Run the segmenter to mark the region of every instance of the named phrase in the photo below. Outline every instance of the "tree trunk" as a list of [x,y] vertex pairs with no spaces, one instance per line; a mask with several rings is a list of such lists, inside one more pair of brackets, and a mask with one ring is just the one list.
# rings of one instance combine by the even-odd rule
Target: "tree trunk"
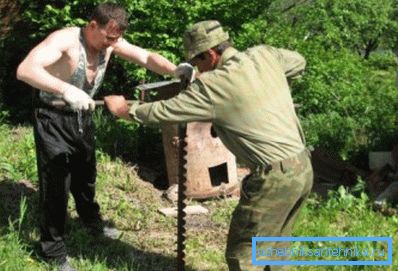
[[0,0],[0,40],[3,40],[7,35],[7,34],[10,30],[12,25],[17,19],[18,10],[19,10],[18,2],[14,0]]

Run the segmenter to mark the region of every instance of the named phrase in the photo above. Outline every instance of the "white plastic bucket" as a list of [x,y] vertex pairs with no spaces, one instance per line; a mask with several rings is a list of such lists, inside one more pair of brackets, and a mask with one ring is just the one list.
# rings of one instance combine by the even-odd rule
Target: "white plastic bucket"
[[369,152],[368,157],[369,155],[369,167],[371,170],[375,170],[379,169],[383,167],[387,164],[391,164],[389,165],[393,166],[393,161],[392,157],[391,152]]

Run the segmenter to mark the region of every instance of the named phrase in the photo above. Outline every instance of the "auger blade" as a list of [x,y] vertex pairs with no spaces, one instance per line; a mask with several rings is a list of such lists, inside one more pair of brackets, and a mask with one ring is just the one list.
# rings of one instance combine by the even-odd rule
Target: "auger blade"
[[178,150],[179,158],[179,168],[178,175],[179,173],[178,188],[178,199],[177,208],[178,212],[177,217],[177,271],[185,271],[185,243],[186,235],[185,237],[186,229],[185,227],[186,223],[185,219],[186,215],[184,210],[186,206],[185,202],[186,198],[185,192],[186,190],[186,160],[185,162],[186,153],[185,146],[186,148],[185,134],[185,130],[186,126],[180,123],[179,128],[179,152]]

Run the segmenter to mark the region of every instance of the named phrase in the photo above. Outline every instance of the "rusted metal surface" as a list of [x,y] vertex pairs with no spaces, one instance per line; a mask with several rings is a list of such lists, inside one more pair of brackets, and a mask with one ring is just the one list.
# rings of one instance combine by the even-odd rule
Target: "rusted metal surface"
[[[181,81],[177,81],[171,80],[173,81],[165,81],[152,83],[142,84],[135,87],[140,91],[141,91],[141,95],[140,95],[142,100],[151,101],[162,100],[166,100],[178,94],[183,88],[180,82]],[[156,93],[156,96],[153,95]]]
[[[185,254],[186,226],[185,228],[186,222],[185,218],[186,214],[185,209],[187,205],[186,202],[186,188],[187,174],[184,159],[186,156],[186,141],[184,136],[185,134],[186,124],[181,124],[181,122],[178,126],[178,151],[179,165],[178,176],[179,174],[178,183],[178,194],[177,217],[177,271],[185,271]],[[189,78],[182,79],[180,84],[181,88],[186,88],[190,84],[190,80],[191,76]],[[193,74],[193,68],[190,73]]]
[[[186,196],[190,198],[202,199],[212,197],[223,195],[239,194],[239,184],[237,176],[237,169],[234,155],[226,149],[219,138],[214,133],[211,128],[212,123],[197,122],[187,123],[184,132],[179,134],[178,125],[162,125],[162,135],[169,185],[178,184],[179,172],[182,162],[186,172]],[[176,95],[182,87],[178,82],[169,81],[142,85],[137,88],[146,93],[143,96],[150,100],[167,99]],[[181,142],[181,135],[186,145],[185,150],[186,156],[176,158],[179,151],[179,142]],[[158,93],[157,98],[149,93],[154,91]]]
[[162,125],[162,131],[163,143],[166,160],[167,171],[170,186],[178,182],[180,163],[183,163],[186,170],[186,195],[190,198],[202,199],[222,195],[236,194],[239,189],[239,183],[237,177],[237,172],[235,158],[233,154],[226,149],[219,138],[212,135],[211,129],[212,123],[193,122],[186,125],[184,137],[186,143],[185,152],[185,157],[175,158],[178,151],[178,145],[179,139],[177,125]]
[[185,125],[179,123],[178,128],[178,139],[179,137],[178,146],[178,150],[177,154],[180,159],[178,173],[178,191],[177,214],[177,271],[185,271],[185,250],[186,230],[185,226],[187,221],[185,219],[186,215],[185,211],[186,203],[186,180],[187,182],[186,168],[183,162],[182,163],[183,159],[186,155],[186,142],[184,137],[185,131]]
[[[186,214],[184,210],[186,206],[185,198],[198,198],[202,199],[222,195],[237,194],[239,190],[239,184],[237,178],[237,172],[235,158],[225,147],[217,136],[211,131],[212,123],[193,122],[193,123],[174,125],[162,125],[162,137],[168,176],[169,181],[169,185],[178,185],[177,210],[177,271],[185,271],[185,264]],[[141,96],[143,100],[169,99],[177,94],[188,82],[174,82],[170,81],[151,84],[142,85],[136,88],[141,90]],[[157,96],[150,95],[152,90],[158,92]]]
[[171,186],[178,183],[179,173],[179,163],[181,159],[179,155],[179,151],[178,144],[179,144],[178,125],[161,125],[162,133],[162,137],[163,147],[165,155],[165,159],[169,184]]
[[186,151],[187,187],[187,196],[191,198],[205,198],[223,195],[228,195],[234,192],[238,187],[236,163],[234,155],[226,149],[219,138],[211,132],[212,123],[203,123],[196,122],[187,124],[186,135]]

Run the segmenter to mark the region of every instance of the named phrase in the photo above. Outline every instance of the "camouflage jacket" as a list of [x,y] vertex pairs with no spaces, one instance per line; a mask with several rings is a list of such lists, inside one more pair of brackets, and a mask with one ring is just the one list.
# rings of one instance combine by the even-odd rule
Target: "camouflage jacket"
[[212,122],[217,134],[228,149],[242,162],[250,167],[252,167],[282,160],[301,152],[304,148],[304,140],[299,121],[296,115],[287,79],[297,77],[303,72],[306,63],[304,58],[296,52],[263,45],[240,52],[231,47],[224,51],[215,70],[203,73],[185,90],[178,95],[168,100],[132,106],[129,115],[139,122],[160,123],[176,123],[181,122],[204,121]]

